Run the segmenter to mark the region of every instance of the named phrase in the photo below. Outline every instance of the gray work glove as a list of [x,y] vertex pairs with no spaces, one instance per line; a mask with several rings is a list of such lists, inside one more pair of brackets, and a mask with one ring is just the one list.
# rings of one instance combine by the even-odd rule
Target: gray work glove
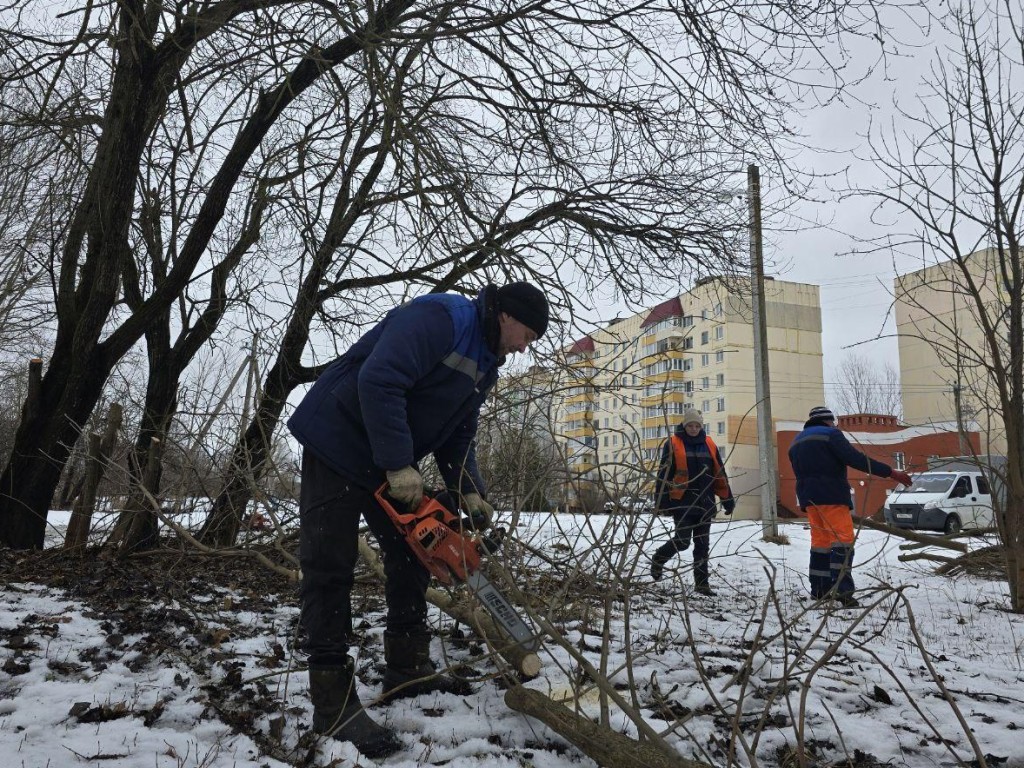
[[418,508],[422,501],[424,493],[424,487],[423,480],[420,474],[412,465],[396,470],[387,470],[386,475],[389,487],[388,491],[391,496],[411,508]]
[[470,493],[463,496],[463,503],[472,525],[475,530],[482,531],[488,529],[492,523],[494,510],[492,505],[482,498],[481,494],[475,493]]

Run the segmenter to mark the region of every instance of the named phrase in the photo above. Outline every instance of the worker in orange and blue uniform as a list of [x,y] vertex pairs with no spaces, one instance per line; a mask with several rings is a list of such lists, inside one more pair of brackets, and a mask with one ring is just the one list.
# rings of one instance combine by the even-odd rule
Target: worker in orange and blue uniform
[[692,537],[694,548],[694,572],[696,592],[709,596],[714,594],[709,585],[709,555],[710,523],[716,512],[716,496],[721,499],[724,513],[731,516],[735,503],[718,447],[703,429],[703,418],[698,410],[687,409],[675,432],[663,446],[657,481],[657,511],[672,514],[675,524],[674,536],[656,550],[652,560],[651,575],[655,581],[662,579],[666,562],[679,552],[687,550]]
[[811,594],[816,599],[836,598],[844,607],[855,607],[859,604],[853,595],[855,588],[852,573],[855,539],[851,512],[853,507],[850,486],[846,476],[848,466],[881,478],[891,478],[907,486],[913,482],[907,473],[875,460],[856,450],[836,426],[834,414],[823,405],[811,409],[808,420],[789,448],[788,454],[795,474],[798,503],[807,516],[811,529],[811,546],[809,572]]

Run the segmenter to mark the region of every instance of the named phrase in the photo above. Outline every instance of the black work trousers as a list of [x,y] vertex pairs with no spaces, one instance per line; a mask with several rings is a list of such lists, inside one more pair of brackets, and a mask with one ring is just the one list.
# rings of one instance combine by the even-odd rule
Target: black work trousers
[[696,586],[707,586],[709,578],[709,548],[711,520],[715,511],[692,507],[684,510],[673,511],[675,526],[674,534],[670,540],[660,546],[654,553],[653,561],[663,566],[678,553],[688,549],[692,539],[694,550],[694,577]]
[[386,578],[387,630],[390,634],[406,635],[424,633],[427,613],[425,596],[430,575],[412,553],[403,537],[374,498],[372,492],[349,482],[321,462],[310,451],[303,451],[300,499],[299,557],[302,574],[300,589],[301,621],[305,636],[304,650],[308,653],[310,665],[332,666],[343,663],[348,651],[348,632],[351,626],[351,593],[358,554],[358,534],[361,517],[365,519],[380,546]]

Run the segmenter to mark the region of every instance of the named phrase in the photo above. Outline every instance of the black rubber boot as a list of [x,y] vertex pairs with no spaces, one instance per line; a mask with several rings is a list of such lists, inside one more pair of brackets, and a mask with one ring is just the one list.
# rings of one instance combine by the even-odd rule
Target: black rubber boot
[[847,592],[839,593],[835,593],[835,598],[840,604],[842,608],[855,608],[860,606],[860,602],[854,597],[852,593],[845,593]]
[[439,692],[465,696],[473,693],[473,689],[467,681],[453,676],[437,672],[431,660],[429,651],[430,635],[426,632],[409,635],[391,635],[386,632],[384,636],[385,659],[387,664],[383,679],[383,695],[390,698],[400,698],[417,696],[424,693]]
[[707,596],[714,596],[716,593],[712,590],[707,582],[703,582],[701,583],[697,583],[695,587],[695,591],[700,594]]
[[314,707],[313,720],[313,730],[317,733],[328,735],[338,740],[352,742],[363,755],[372,758],[385,757],[403,748],[403,744],[394,732],[374,722],[366,713],[355,690],[353,661],[350,657],[344,665],[325,667],[310,666],[309,671],[310,697]]

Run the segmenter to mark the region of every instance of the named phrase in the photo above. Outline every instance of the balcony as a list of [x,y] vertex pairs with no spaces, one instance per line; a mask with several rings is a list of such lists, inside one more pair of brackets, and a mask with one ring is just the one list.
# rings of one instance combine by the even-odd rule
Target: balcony
[[673,368],[669,369],[659,369],[654,372],[644,372],[644,382],[646,386],[662,385],[671,382],[681,382],[686,380],[686,373],[680,368]]
[[569,467],[571,472],[578,474],[585,474],[592,471],[597,468],[597,466],[591,457],[577,459],[570,463]]
[[579,440],[583,438],[594,436],[593,426],[589,423],[577,424],[573,426],[566,425],[562,430],[562,434],[564,438],[569,439]]
[[591,390],[566,397],[563,402],[566,406],[577,404],[583,404],[592,405],[595,399],[595,391]]
[[642,420],[642,428],[659,428],[664,427],[670,429],[675,427],[682,418],[682,413],[675,414],[671,413],[667,414],[659,414],[655,416],[644,417]]
[[[582,420],[593,421],[593,410],[591,404],[585,403],[586,407],[577,409],[567,408],[565,417],[562,424],[568,425],[570,423]],[[568,403],[566,405],[572,405]]]
[[688,392],[674,389],[670,390],[666,389],[652,394],[644,394],[641,398],[640,402],[641,406],[654,406],[663,404],[678,403],[683,403],[693,398],[692,391]]

